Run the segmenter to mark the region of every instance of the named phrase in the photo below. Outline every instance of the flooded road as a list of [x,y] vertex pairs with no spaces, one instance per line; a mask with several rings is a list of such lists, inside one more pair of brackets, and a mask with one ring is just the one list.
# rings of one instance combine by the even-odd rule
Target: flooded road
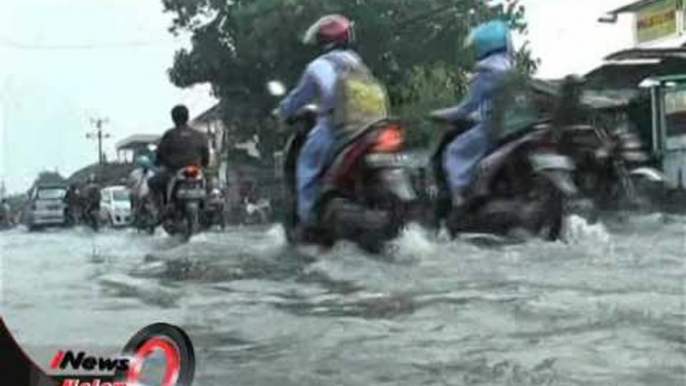
[[686,219],[656,216],[634,217],[622,224],[591,226],[576,218],[570,224],[567,244],[534,241],[515,245],[488,241],[472,242],[436,238],[415,227],[397,241],[394,254],[381,258],[366,256],[350,245],[342,245],[322,256],[313,250],[288,250],[279,227],[237,229],[201,235],[185,246],[159,233],[152,237],[125,230],[94,234],[86,230],[59,230],[36,234],[18,230],[1,233],[2,269],[1,312],[11,331],[37,362],[46,368],[56,348],[109,347],[116,352],[141,326],[162,321],[179,325],[188,332],[195,345],[197,361],[195,386],[246,385],[608,385],[684,385],[686,380]]

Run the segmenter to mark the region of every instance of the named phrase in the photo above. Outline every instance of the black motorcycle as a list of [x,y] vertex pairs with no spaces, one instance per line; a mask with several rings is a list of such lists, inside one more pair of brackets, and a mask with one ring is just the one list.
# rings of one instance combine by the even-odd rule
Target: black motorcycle
[[612,130],[602,126],[579,124],[564,129],[561,151],[572,158],[577,166],[574,177],[582,195],[591,206],[591,216],[596,217],[598,212],[632,209],[650,208],[653,202],[660,202],[660,187],[664,185],[664,178],[660,172],[648,165],[649,157],[637,135],[622,127]]
[[627,119],[617,122],[605,122],[602,118],[605,114],[598,114],[581,103],[584,83],[583,79],[569,76],[561,85],[559,94],[552,100],[559,132],[559,150],[565,155],[571,157],[576,166],[574,179],[580,191],[581,206],[575,204],[583,216],[593,219],[597,218],[599,212],[628,209],[649,208],[656,202],[660,202],[665,180],[661,173],[650,165],[650,155],[638,135],[629,129]]
[[406,224],[408,209],[415,200],[416,196],[406,169],[407,157],[402,153],[404,142],[404,130],[398,122],[390,119],[378,121],[359,130],[341,136],[326,162],[321,176],[322,188],[314,209],[317,216],[316,227],[303,231],[299,231],[296,173],[297,160],[309,134],[315,125],[318,113],[316,107],[309,105],[286,123],[300,127],[289,139],[285,148],[283,171],[285,182],[285,196],[281,202],[285,212],[283,223],[289,243],[294,244],[298,243],[313,244],[329,247],[339,240],[349,240],[370,253],[380,253],[387,242],[397,237]]
[[[445,222],[449,232],[453,237],[460,233],[483,233],[506,235],[516,229],[523,229],[551,241],[559,238],[562,231],[565,211],[565,200],[577,194],[577,189],[572,179],[573,163],[569,157],[561,155],[557,147],[555,132],[550,122],[543,120],[524,126],[511,135],[501,137],[494,148],[478,165],[475,180],[465,197],[466,202],[454,211],[447,175],[444,167],[445,151],[454,139],[474,126],[474,122],[463,120],[451,123],[451,129],[446,131],[431,154],[430,161],[437,193],[433,204],[435,209],[433,223],[437,229]],[[435,113],[431,116],[436,122],[449,123],[444,110]]]
[[152,194],[148,194],[136,202],[133,211],[133,225],[139,232],[143,231],[151,235],[154,234],[158,219],[158,213]]
[[216,188],[211,190],[203,206],[204,209],[201,217],[201,221],[203,229],[208,229],[215,225],[219,226],[223,230],[226,226],[226,210],[225,199],[220,190]]
[[189,241],[191,237],[200,231],[200,218],[201,214],[207,194],[206,189],[206,182],[203,171],[199,167],[193,166],[187,166],[177,171],[170,180],[167,186],[166,197],[166,205],[161,214],[162,218],[161,223],[163,228],[168,234],[173,236],[179,234],[183,237],[184,241]]

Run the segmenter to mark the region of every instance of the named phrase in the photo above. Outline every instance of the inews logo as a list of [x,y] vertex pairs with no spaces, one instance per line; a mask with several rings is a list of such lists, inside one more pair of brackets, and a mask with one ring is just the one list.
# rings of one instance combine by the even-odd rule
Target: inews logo
[[56,353],[50,364],[50,368],[61,373],[80,371],[90,375],[60,375],[61,386],[136,386],[150,383],[149,376],[143,371],[145,362],[152,356],[164,356],[164,367],[162,372],[163,378],[153,383],[162,386],[191,386],[194,377],[195,363],[194,351],[191,341],[184,331],[177,327],[167,324],[160,323],[146,327],[133,336],[125,346],[120,356],[114,357],[103,357],[91,355],[83,351],[61,350]]
[[125,371],[129,371],[129,359],[125,358],[119,359],[104,358],[102,357],[86,356],[86,352],[80,352],[76,354],[72,351],[58,351],[51,363],[50,367],[55,370],[60,369],[65,370],[69,367],[74,370],[85,370],[92,371],[97,370],[110,372],[116,370]]

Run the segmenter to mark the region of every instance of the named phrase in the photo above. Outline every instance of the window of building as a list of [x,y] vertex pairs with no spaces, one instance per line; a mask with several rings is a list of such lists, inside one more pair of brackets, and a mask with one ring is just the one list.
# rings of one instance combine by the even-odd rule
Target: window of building
[[667,133],[668,136],[681,135],[686,135],[686,87],[678,89],[670,90],[665,93],[665,118]]

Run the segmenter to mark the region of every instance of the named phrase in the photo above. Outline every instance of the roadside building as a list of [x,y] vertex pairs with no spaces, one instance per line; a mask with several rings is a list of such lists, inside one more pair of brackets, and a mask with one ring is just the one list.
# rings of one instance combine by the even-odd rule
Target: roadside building
[[652,150],[654,161],[661,168],[672,185],[682,190],[686,189],[686,0],[641,0],[611,11],[598,21],[606,23],[616,22],[619,17],[632,17],[632,27],[633,45],[607,56],[602,65],[585,75],[587,88],[602,93],[612,92],[631,96],[627,99],[624,111]]
[[123,139],[116,143],[117,159],[119,163],[132,163],[138,156],[150,153],[149,146],[152,145],[156,145],[159,141],[161,136],[153,134],[136,134]]
[[273,189],[273,179],[269,162],[263,157],[258,148],[260,138],[256,136],[246,141],[238,140],[235,126],[238,122],[229,123],[228,117],[231,113],[231,108],[226,102],[220,102],[191,120],[190,125],[208,136],[211,153],[211,166],[212,174],[218,178],[220,187],[224,190],[230,208],[237,208],[241,206],[247,191],[259,191],[261,196],[270,196]]
[[227,130],[222,118],[222,108],[219,102],[212,107],[191,120],[190,125],[193,128],[203,133],[208,137],[210,152],[210,167],[217,172],[221,183],[225,183],[226,169],[226,164],[222,156],[225,144],[224,137]]

